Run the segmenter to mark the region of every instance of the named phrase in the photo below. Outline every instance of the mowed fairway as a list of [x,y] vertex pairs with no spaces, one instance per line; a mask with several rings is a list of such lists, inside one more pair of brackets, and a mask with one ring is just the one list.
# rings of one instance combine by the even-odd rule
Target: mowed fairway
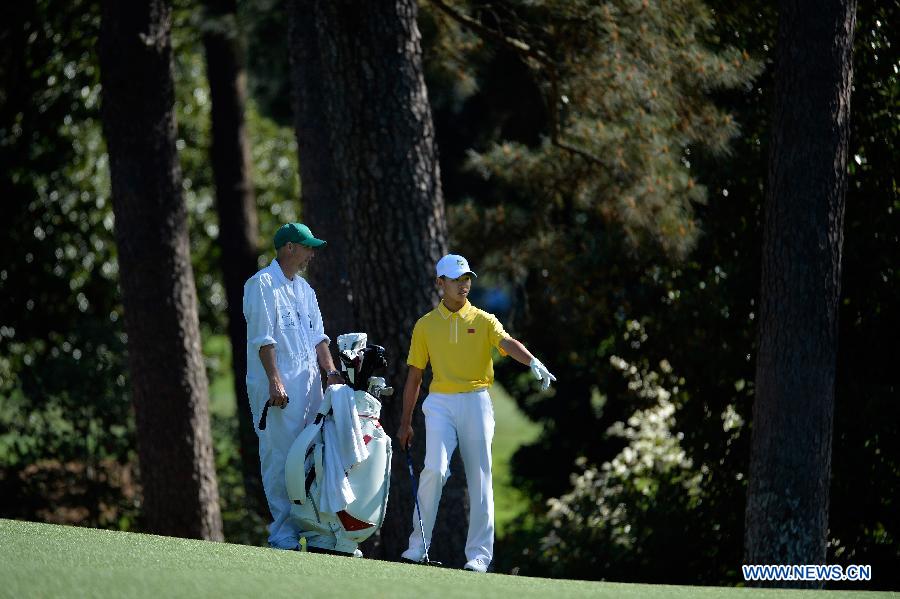
[[[479,575],[463,571],[367,560],[278,551],[256,547],[6,520],[0,519],[0,597],[191,597],[253,597],[501,597],[559,599],[564,597],[677,599],[725,597],[757,599],[823,596],[813,591],[770,591],[708,587],[681,587],[657,585],[637,585],[544,579],[490,574]],[[888,597],[891,593],[841,593],[827,593],[831,596]]]

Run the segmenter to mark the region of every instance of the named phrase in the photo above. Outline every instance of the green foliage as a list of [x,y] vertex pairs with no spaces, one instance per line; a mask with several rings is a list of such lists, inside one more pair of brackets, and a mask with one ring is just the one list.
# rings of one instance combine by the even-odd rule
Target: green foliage
[[233,414],[227,415],[211,413],[211,429],[215,451],[216,471],[219,488],[220,504],[225,539],[229,542],[247,545],[264,545],[267,538],[266,525],[270,523],[253,510],[247,509],[246,493],[243,480],[240,450],[238,443],[237,419]]
[[238,24],[247,36],[247,81],[250,94],[258,105],[259,113],[281,127],[293,127],[293,113],[288,44],[288,15],[285,0],[245,0],[238,3]]
[[[206,334],[225,330],[228,311],[220,267],[220,249],[217,242],[219,232],[213,175],[210,160],[211,128],[211,98],[205,71],[206,65],[200,38],[202,17],[195,6],[185,4],[175,14],[173,29],[173,49],[175,60],[176,102],[178,129],[177,145],[183,173],[183,189],[190,220],[191,255],[198,292],[200,322]],[[250,101],[245,116],[251,149],[252,175],[259,219],[259,266],[267,264],[273,253],[271,246],[272,235],[284,220],[296,220],[298,215],[299,182],[296,143],[293,131],[259,115],[255,103]],[[232,317],[242,318],[239,306]]]
[[[617,48],[640,47],[603,69],[590,52],[557,51],[555,47],[606,48],[583,39],[602,29],[587,27],[570,36],[559,36],[553,10],[585,10],[582,3],[472,3],[471,13],[484,25],[525,41],[560,66],[561,139],[605,162],[609,169],[548,142],[551,119],[534,102],[547,96],[546,69],[486,40],[471,53],[475,92],[454,105],[455,89],[438,87],[447,76],[429,79],[441,148],[456,251],[479,257],[480,270],[503,275],[516,291],[507,329],[524,341],[560,378],[554,389],[542,395],[515,364],[500,363],[497,375],[527,413],[544,427],[539,442],[516,453],[516,481],[535,498],[531,514],[501,543],[500,567],[529,573],[641,580],[736,582],[742,557],[744,502],[750,435],[752,409],[763,195],[766,180],[773,72],[770,58],[777,15],[769,4],[712,1],[710,11],[692,3],[679,4],[681,14],[650,20],[648,31],[674,31],[696,18],[683,36],[646,58],[647,48],[626,42],[650,15],[667,14],[670,4],[604,3],[590,15],[608,24],[607,7],[618,32]],[[844,563],[878,563],[885,573],[898,558],[897,485],[896,386],[891,376],[889,331],[897,330],[897,183],[897,42],[891,39],[897,7],[861,5],[855,55],[851,179],[848,195],[833,464],[830,559]],[[632,157],[619,167],[627,185],[636,185],[657,161],[645,139],[646,120],[673,113],[640,104],[648,86],[629,87],[615,69],[625,73],[670,73],[668,105],[715,101],[711,114],[735,116],[723,127],[671,128],[676,170],[690,177],[708,201],[697,204],[676,185],[667,216],[646,218],[622,211],[623,184],[614,177],[616,151]],[[670,363],[680,391],[673,394],[673,433],[691,466],[650,470],[638,477],[603,469],[625,455],[642,455],[612,427],[655,408],[639,401],[609,360],[615,355],[644,371],[654,364]],[[675,56],[691,57],[690,37],[702,55],[739,59],[740,65],[717,84],[704,84],[710,62],[696,61],[684,72],[664,65]],[[574,92],[567,92],[566,66],[595,64]],[[445,52],[425,50],[431,73],[452,72]],[[698,225],[669,240],[670,222],[690,218]],[[671,441],[664,430],[649,430],[652,447],[665,448]],[[495,126],[470,131],[473,111]],[[682,483],[700,475],[700,492],[694,496]],[[738,123],[742,126],[723,154],[722,142]],[[577,122],[601,125],[604,132],[569,127]],[[530,116],[523,122],[505,118],[517,110]],[[653,198],[634,203],[637,211],[653,207]],[[566,12],[574,24],[596,22]],[[469,166],[487,178],[474,180]],[[740,78],[758,73],[752,85]],[[880,588],[894,584],[887,573]],[[573,108],[577,97],[589,108]]]
[[[767,4],[720,0],[675,2],[529,0],[517,3],[472,1],[453,4],[487,28],[528,44],[530,58],[495,39],[483,39],[428,3],[422,3],[419,23],[455,248],[514,290],[515,303],[505,322],[560,378],[552,390],[541,394],[528,373],[507,359],[498,363],[498,378],[541,429],[540,438],[515,456],[513,481],[534,504],[499,546],[497,570],[592,578],[733,583],[742,553],[744,502],[753,389],[762,202],[767,168],[776,10]],[[31,517],[7,506],[21,496],[10,484],[67,468],[98,483],[112,461],[134,465],[133,430],[106,158],[99,120],[100,87],[95,54],[100,12],[94,1],[5,3],[0,23],[0,216],[8,228],[0,245],[0,495],[4,514]],[[897,4],[860,4],[858,15],[835,421],[829,562],[874,564],[880,588],[897,587],[900,482],[897,387],[892,377],[898,298],[898,80]],[[299,180],[290,114],[283,5],[272,0],[242,3],[239,22],[250,34],[250,81],[254,96],[246,113],[260,223],[260,264],[269,261],[271,234],[281,221],[298,219]],[[177,2],[173,32],[178,138],[204,338],[221,339],[227,310],[219,270],[218,230],[208,153],[210,101],[199,34],[204,18],[194,5]],[[244,513],[233,413],[213,407],[212,424],[226,532],[230,540],[259,544],[263,522]],[[92,513],[87,521],[120,528],[140,527],[133,496],[116,486],[118,519]],[[213,381],[229,368],[228,358],[210,349],[206,363]]]
[[[123,330],[107,160],[99,113],[100,93],[98,60],[95,51],[100,24],[99,9],[94,3],[45,1],[7,8],[12,14],[3,20],[2,51],[15,60],[2,65],[4,95],[0,96],[0,182],[3,192],[2,215],[10,230],[0,241],[5,259],[0,275],[0,480],[12,485],[24,468],[43,462],[88,464],[88,473],[107,458],[134,465],[134,427],[127,373],[127,340]],[[206,336],[225,330],[226,305],[219,266],[218,230],[210,161],[210,99],[193,7],[176,7],[173,40],[175,54],[177,145],[182,164],[184,197],[189,211],[192,258],[198,291],[201,325]],[[256,195],[260,213],[260,264],[269,260],[271,235],[283,219],[297,219],[299,188],[293,132],[260,116],[251,102],[247,116]],[[234,522],[251,522],[244,514],[232,512],[240,505],[242,490],[231,424],[214,421],[217,458],[225,493],[226,510]],[[111,525],[135,526],[132,501],[122,495],[119,507],[128,517]],[[4,513],[28,514],[27,507],[2,505]],[[211,374],[229,364],[207,360]],[[234,535],[244,541],[246,534],[237,525]]]
[[[547,512],[529,522],[520,521],[517,536],[528,540],[512,558],[505,558],[507,567],[514,565],[531,575],[638,581],[664,580],[668,582],[698,581],[697,573],[710,566],[703,561],[717,561],[716,549],[706,531],[718,527],[704,522],[700,505],[709,499],[710,468],[704,464],[695,464],[683,447],[684,433],[678,430],[676,408],[688,399],[670,365],[663,360],[656,370],[630,363],[614,355],[609,362],[626,379],[632,406],[638,407],[626,420],[614,423],[605,433],[606,437],[624,441],[624,446],[615,456],[599,465],[590,465],[584,457],[575,461],[579,471],[571,476],[570,491],[547,501]],[[713,417],[729,439],[737,439],[743,426],[743,420],[731,408]],[[671,550],[676,544],[683,550],[675,552]],[[735,576],[736,563],[729,566]]]
[[97,8],[88,2],[63,3],[47,1],[18,9],[4,39],[15,59],[4,72],[8,93],[3,99],[2,147],[4,215],[11,231],[1,242],[6,259],[0,275],[0,372],[0,412],[3,424],[0,434],[0,465],[17,468],[41,458],[96,460],[106,457],[126,458],[132,442],[124,357],[124,338],[118,324],[122,314],[116,286],[117,272],[106,157],[99,121],[99,78],[93,44],[100,26]]
[[[471,150],[450,155],[483,178],[451,195],[451,228],[458,251],[481,257],[482,270],[502,275],[515,287],[516,302],[506,324],[544,360],[559,379],[551,391],[541,394],[515,364],[501,363],[497,374],[525,411],[543,427],[542,437],[514,457],[514,480],[534,498],[533,512],[502,540],[499,569],[521,568],[522,573],[636,580],[703,580],[714,584],[733,579],[740,560],[740,529],[743,518],[739,464],[747,441],[741,427],[725,428],[722,414],[733,424],[748,414],[752,385],[734,383],[753,379],[752,363],[744,358],[752,344],[748,281],[730,277],[731,261],[746,250],[732,235],[755,225],[755,220],[735,228],[733,218],[747,218],[718,199],[710,205],[695,160],[729,160],[727,141],[742,142],[735,119],[711,101],[734,86],[747,87],[762,65],[713,32],[711,12],[698,3],[605,3],[600,6],[536,2],[514,9],[502,2],[476,13],[550,59],[551,66],[528,59],[513,91],[493,88],[491,77],[523,59],[511,50],[483,50],[475,57],[477,91],[455,114],[465,118],[468,105],[489,106],[495,122],[522,106],[530,107],[531,121],[458,140],[437,125],[442,148],[468,145]],[[671,399],[642,397],[617,367],[624,362],[650,377],[651,364],[666,364],[666,387],[679,387]],[[721,216],[708,235],[700,235],[699,222],[712,213]],[[558,144],[553,144],[553,109],[559,109]],[[702,262],[686,255],[698,244],[705,253]],[[732,304],[735,291],[748,299],[739,309]],[[676,538],[689,550],[671,555]],[[554,67],[559,100],[552,100]],[[542,112],[532,106],[550,96]],[[446,63],[442,52],[425,57]]]
[[268,523],[254,510],[247,509],[246,493],[242,474],[241,453],[238,438],[238,427],[234,391],[234,375],[232,368],[230,339],[225,335],[220,334],[207,337],[204,341],[204,354],[209,363],[215,364],[210,373],[210,422],[215,454],[215,464],[219,488],[220,504],[225,539],[229,542],[250,545],[263,545],[268,537],[265,527]]
[[[560,379],[555,390],[543,395],[532,390],[527,376],[503,381],[530,415],[545,427],[539,443],[516,454],[518,481],[539,498],[564,492],[568,473],[563,469],[536,470],[529,466],[551,452],[563,464],[582,456],[595,464],[611,458],[620,446],[615,442],[596,442],[593,432],[627,417],[624,385],[615,378],[608,361],[613,352],[630,361],[641,361],[652,345],[664,344],[665,334],[652,329],[654,315],[675,305],[680,291],[678,266],[668,267],[670,257],[682,257],[698,239],[694,207],[707,195],[691,168],[691,152],[704,143],[710,153],[724,154],[725,143],[738,132],[734,119],[711,103],[708,92],[746,82],[759,70],[759,64],[731,46],[716,50],[710,43],[710,12],[698,3],[604,3],[598,7],[582,3],[533,2],[514,10],[504,3],[493,5],[503,26],[531,48],[525,65],[534,72],[537,85],[528,91],[549,100],[538,136],[523,128],[504,139],[476,140],[485,150],[470,150],[466,165],[494,187],[486,203],[476,187],[469,188],[478,200],[461,201],[449,212],[456,245],[482,257],[482,269],[500,273],[512,282],[520,299],[507,325],[536,348]],[[589,401],[594,388],[608,398],[602,409],[595,410]],[[649,342],[630,331],[633,321],[651,328]],[[502,101],[517,103],[521,96],[509,96]],[[559,122],[554,143],[553,121]],[[657,361],[671,356],[652,354]],[[497,51],[497,61],[509,58]]]
[[0,193],[4,197],[0,218],[9,228],[0,241],[4,259],[0,274],[0,476],[2,513],[27,518],[77,519],[87,524],[130,528],[136,513],[127,463],[133,459],[133,430],[127,381],[125,339],[122,330],[107,164],[99,117],[100,86],[94,46],[99,29],[99,9],[93,2],[44,2],[5,4],[0,33],[2,92],[0,99]]
[[886,573],[877,583],[880,589],[900,587],[900,577],[892,566],[900,560],[900,514],[896,499],[900,494],[900,432],[896,426],[900,413],[893,347],[900,320],[900,191],[896,167],[900,153],[900,45],[897,32],[900,21],[900,6],[896,3],[861,3],[858,9],[856,38],[854,48],[854,90],[851,102],[851,128],[849,176],[845,221],[842,290],[840,311],[830,509],[830,560],[842,563],[870,563]]
[[692,205],[705,202],[705,189],[696,181],[683,150],[699,143],[720,154],[727,151],[728,143],[739,131],[733,118],[709,101],[709,92],[743,85],[759,72],[759,64],[734,47],[713,50],[703,42],[712,25],[709,11],[699,2],[688,0],[662,3],[612,2],[529,2],[522,11],[522,31],[533,52],[540,52],[546,59],[526,59],[537,74],[547,101],[551,127],[539,145],[498,140],[489,150],[470,154],[470,166],[486,178],[494,177],[521,189],[529,199],[527,208],[552,222],[554,212],[575,213],[585,220],[573,224],[590,227],[592,218],[615,223],[633,245],[648,238],[676,256],[684,256],[694,243],[699,232]]

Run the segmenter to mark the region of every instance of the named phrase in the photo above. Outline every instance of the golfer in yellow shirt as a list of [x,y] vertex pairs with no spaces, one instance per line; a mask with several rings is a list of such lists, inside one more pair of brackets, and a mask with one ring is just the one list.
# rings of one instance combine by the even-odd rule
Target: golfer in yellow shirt
[[431,363],[433,379],[423,406],[426,424],[426,457],[419,483],[418,500],[424,535],[419,527],[419,518],[413,512],[413,529],[408,548],[402,555],[403,560],[420,562],[424,559],[426,548],[431,546],[431,536],[443,486],[449,475],[450,458],[458,445],[465,468],[470,506],[470,518],[466,546],[466,570],[485,573],[493,557],[494,531],[494,514],[491,463],[491,444],[494,431],[493,407],[487,390],[493,382],[492,346],[523,364],[528,365],[545,390],[555,378],[521,343],[508,335],[496,317],[473,306],[467,299],[475,274],[462,256],[450,254],[442,258],[436,265],[437,283],[444,297],[437,307],[419,319],[414,327],[408,359],[409,370],[404,390],[402,419],[397,437],[401,448],[408,448],[413,438],[412,417],[426,366]]

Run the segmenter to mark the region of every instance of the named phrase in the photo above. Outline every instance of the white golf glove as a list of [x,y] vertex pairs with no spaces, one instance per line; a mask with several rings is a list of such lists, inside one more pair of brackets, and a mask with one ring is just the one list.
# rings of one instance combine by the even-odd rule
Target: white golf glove
[[545,367],[541,361],[533,357],[529,365],[533,374],[537,380],[542,382],[542,390],[546,391],[549,388],[551,381],[557,381],[556,377]]

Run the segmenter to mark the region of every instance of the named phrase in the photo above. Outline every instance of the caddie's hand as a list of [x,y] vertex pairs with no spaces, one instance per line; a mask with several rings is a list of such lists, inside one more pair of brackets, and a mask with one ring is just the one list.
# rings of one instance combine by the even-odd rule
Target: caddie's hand
[[529,365],[535,378],[542,383],[541,388],[545,391],[549,388],[551,381],[557,381],[556,377],[545,367],[541,361],[533,357]]
[[401,424],[398,430],[397,437],[401,449],[407,450],[411,444],[414,436],[413,428],[411,424],[407,425]]
[[289,399],[281,379],[277,377],[272,377],[269,382],[269,400],[272,405],[283,409],[288,404]]

